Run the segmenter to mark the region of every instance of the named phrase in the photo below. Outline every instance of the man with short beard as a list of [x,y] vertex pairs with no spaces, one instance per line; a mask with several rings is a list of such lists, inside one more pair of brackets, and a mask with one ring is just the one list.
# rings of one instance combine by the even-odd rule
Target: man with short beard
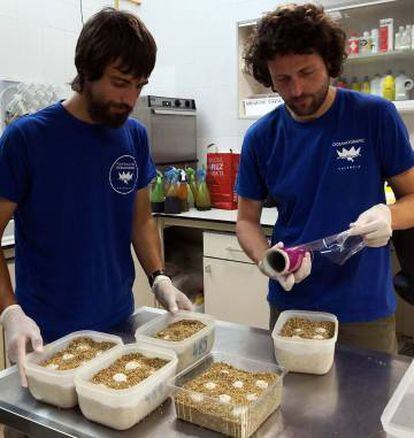
[[131,243],[148,277],[156,297],[169,311],[193,308],[187,297],[173,286],[170,279],[163,271],[159,238],[151,213],[148,187],[156,172],[150,155],[146,131],[140,123],[128,118],[154,67],[156,56],[156,44],[151,34],[142,22],[132,14],[107,8],[93,16],[83,27],[77,43],[75,58],[77,75],[72,84],[73,96],[14,123],[7,128],[0,140],[0,225],[1,234],[13,215],[15,219],[16,267],[16,289],[14,295],[3,253],[0,258],[0,319],[6,331],[8,355],[11,361],[18,364],[22,385],[27,386],[23,363],[27,346],[38,351],[42,349],[43,341],[49,342],[76,330],[87,329],[105,331],[123,322],[133,313],[134,305],[132,290],[135,275],[131,249]]
[[[392,230],[414,227],[414,156],[406,129],[393,104],[384,99],[330,86],[330,80],[339,76],[346,56],[345,48],[346,34],[321,8],[312,4],[283,6],[264,16],[246,47],[245,58],[247,70],[261,84],[278,92],[285,103],[260,119],[245,133],[238,178],[239,210],[237,224],[238,239],[247,254],[269,278],[270,330],[274,325],[280,311],[291,309],[332,312],[339,317],[339,342],[394,353],[397,348],[394,316],[396,301],[392,286],[389,245]],[[352,257],[341,267],[322,257],[306,255],[297,272],[281,275],[262,262],[269,247],[260,226],[262,203],[268,194],[275,200],[279,215],[272,234],[272,245],[289,247],[309,242],[350,229],[351,235],[362,236],[367,248]],[[399,200],[392,206],[385,205],[384,181],[389,182]]]

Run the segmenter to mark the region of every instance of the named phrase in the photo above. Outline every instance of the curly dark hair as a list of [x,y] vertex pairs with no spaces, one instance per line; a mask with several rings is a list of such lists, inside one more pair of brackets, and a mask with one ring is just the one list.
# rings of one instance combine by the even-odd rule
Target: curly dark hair
[[118,67],[124,74],[132,74],[136,77],[145,78],[149,77],[155,65],[157,46],[150,32],[139,18],[132,14],[112,8],[104,8],[88,20],[82,29],[76,45],[75,58],[75,64],[78,74],[70,85],[74,91],[82,92],[86,80],[94,81],[101,78],[106,67],[113,62],[120,62]]
[[345,47],[346,39],[346,34],[334,20],[325,13],[323,7],[309,3],[301,5],[291,4],[280,6],[276,10],[265,15],[258,23],[255,30],[246,44],[243,56],[247,73],[254,77],[257,81],[266,87],[272,87],[272,81],[266,62],[273,60],[277,55],[318,53],[324,61],[330,76],[334,78],[339,76],[342,71],[342,66],[347,56]]

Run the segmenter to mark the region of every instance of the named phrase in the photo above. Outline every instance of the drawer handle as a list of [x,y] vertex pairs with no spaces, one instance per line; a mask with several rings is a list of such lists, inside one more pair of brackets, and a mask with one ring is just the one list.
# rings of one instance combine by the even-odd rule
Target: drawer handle
[[244,253],[244,251],[243,250],[238,248],[234,248],[230,246],[227,246],[226,249],[228,251],[235,252]]
[[209,264],[205,266],[205,272],[210,273],[211,273],[212,269],[211,270],[211,265]]

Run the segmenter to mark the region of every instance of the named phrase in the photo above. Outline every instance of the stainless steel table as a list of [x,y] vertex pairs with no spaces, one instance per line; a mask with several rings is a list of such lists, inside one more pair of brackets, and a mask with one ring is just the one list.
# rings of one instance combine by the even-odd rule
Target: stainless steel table
[[[382,411],[412,359],[404,356],[394,356],[343,347],[337,347],[334,366],[326,376],[291,374],[286,375],[281,408],[270,417],[259,430],[256,436],[292,438],[311,437],[341,437],[364,438],[385,436],[380,421]],[[20,387],[16,369],[14,367],[0,373],[0,423],[14,427],[33,437],[146,437],[212,437],[221,436],[213,432],[176,419],[173,405],[169,400],[129,431],[120,432],[95,424],[85,419],[78,409],[63,410],[35,401],[28,392]],[[215,350],[228,352],[263,361],[274,361],[272,340],[266,331],[229,323],[219,322],[217,328]],[[113,331],[120,334],[126,343],[134,341],[133,335],[136,328],[156,316],[161,310],[143,307],[125,325]]]

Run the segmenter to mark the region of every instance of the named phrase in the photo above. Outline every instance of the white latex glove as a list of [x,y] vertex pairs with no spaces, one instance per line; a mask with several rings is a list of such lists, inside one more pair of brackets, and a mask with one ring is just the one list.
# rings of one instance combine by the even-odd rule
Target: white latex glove
[[17,364],[20,376],[21,384],[24,388],[28,386],[23,363],[26,355],[26,346],[30,341],[34,351],[39,352],[43,351],[43,340],[38,326],[32,319],[27,316],[19,305],[16,304],[9,306],[2,312],[0,318],[0,324],[5,328],[7,343],[7,351],[10,362]]
[[361,214],[355,222],[350,224],[350,235],[360,235],[368,247],[380,247],[387,244],[392,234],[391,221],[391,210],[384,204],[377,204]]
[[163,275],[159,275],[155,277],[155,279],[152,288],[152,290],[158,300],[163,306],[166,309],[172,313],[175,313],[179,310],[186,310],[191,311],[193,310],[193,306],[191,302],[185,294],[180,291],[173,285],[171,279],[167,276]]
[[[312,265],[311,257],[308,251],[302,261],[301,265],[297,271],[283,275],[279,274],[266,264],[264,264],[262,259],[258,264],[258,267],[263,274],[270,278],[279,282],[279,283],[285,291],[290,291],[296,283],[299,283],[309,276],[311,271]],[[266,252],[270,251],[274,248],[283,248],[284,246],[283,242],[279,242],[268,250]]]

